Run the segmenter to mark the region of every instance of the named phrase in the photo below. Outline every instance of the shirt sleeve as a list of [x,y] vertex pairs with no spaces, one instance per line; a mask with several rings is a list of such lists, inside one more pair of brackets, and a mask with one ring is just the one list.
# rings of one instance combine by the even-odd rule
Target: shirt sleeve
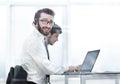
[[38,67],[40,71],[41,70],[46,74],[61,74],[65,72],[66,70],[64,67],[60,66],[59,66],[55,64],[49,60],[48,61],[47,54],[44,44],[44,40],[40,39],[42,40],[38,40],[32,41],[28,44],[27,43],[26,49],[27,47],[26,51],[29,55],[29,58],[30,56]]

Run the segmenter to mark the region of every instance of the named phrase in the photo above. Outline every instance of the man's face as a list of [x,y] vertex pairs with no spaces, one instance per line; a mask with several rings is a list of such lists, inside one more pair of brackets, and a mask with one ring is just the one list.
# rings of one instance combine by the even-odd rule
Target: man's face
[[48,44],[53,45],[57,40],[58,42],[59,33],[55,33],[51,35],[49,35],[48,40]]
[[38,30],[44,35],[47,36],[51,30],[54,22],[53,21],[54,17],[50,15],[45,13],[41,13],[39,20],[38,26]]

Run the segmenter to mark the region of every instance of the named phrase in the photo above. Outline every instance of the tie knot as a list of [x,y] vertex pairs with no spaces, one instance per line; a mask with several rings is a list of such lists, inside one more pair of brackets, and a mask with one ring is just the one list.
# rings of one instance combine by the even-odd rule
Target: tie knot
[[44,40],[45,46],[47,46],[47,39],[45,37]]

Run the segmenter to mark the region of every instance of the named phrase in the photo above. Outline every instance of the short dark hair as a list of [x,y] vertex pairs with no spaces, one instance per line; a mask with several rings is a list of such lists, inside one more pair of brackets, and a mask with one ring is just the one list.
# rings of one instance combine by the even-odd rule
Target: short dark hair
[[51,33],[51,35],[58,32],[59,33],[60,33],[61,35],[62,31],[61,27],[56,24],[54,24],[50,33]]
[[44,8],[39,10],[35,13],[33,24],[36,25],[38,23],[41,13],[45,13],[53,16],[54,18],[55,14],[54,11],[48,8]]

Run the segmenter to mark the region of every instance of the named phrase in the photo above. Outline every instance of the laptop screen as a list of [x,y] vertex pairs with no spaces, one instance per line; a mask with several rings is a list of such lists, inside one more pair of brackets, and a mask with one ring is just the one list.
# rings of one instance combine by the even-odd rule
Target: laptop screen
[[95,50],[91,51],[88,51],[85,58],[81,67],[80,72],[91,72],[95,63],[97,58],[100,51],[101,50]]

